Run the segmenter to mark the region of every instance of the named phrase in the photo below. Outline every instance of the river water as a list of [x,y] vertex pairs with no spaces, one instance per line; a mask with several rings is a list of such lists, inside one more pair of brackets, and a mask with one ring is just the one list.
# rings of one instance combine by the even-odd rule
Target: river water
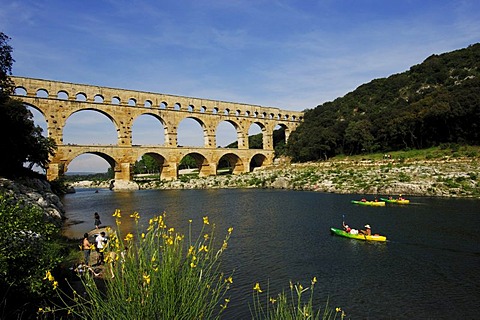
[[[142,216],[140,223],[147,223],[148,219],[165,211],[167,215],[167,224],[184,231],[190,220],[201,228],[203,216],[208,216],[211,223],[216,223],[218,237],[223,237],[229,227],[235,228],[222,264],[225,271],[234,271],[232,288],[229,292],[231,300],[224,319],[249,319],[253,285],[258,281],[264,290],[269,286],[270,297],[289,289],[289,282],[298,282],[307,287],[314,276],[318,281],[315,287],[315,304],[323,308],[328,298],[331,307],[341,307],[350,319],[480,319],[480,199],[453,199],[412,197],[410,205],[388,205],[384,207],[370,207],[353,205],[349,201],[359,199],[361,195],[344,195],[284,190],[247,189],[185,190],[143,190],[132,192],[114,192],[103,190],[80,189],[74,194],[65,195],[63,199],[69,224],[64,231],[66,235],[79,238],[94,227],[93,212],[99,212],[103,225],[115,225],[113,214],[116,209],[121,209],[125,216],[136,211]],[[373,233],[385,234],[389,241],[385,243],[372,243],[332,236],[329,227],[341,227],[342,215],[351,227],[361,228],[367,223],[371,225]],[[121,222],[125,232],[134,226]]]

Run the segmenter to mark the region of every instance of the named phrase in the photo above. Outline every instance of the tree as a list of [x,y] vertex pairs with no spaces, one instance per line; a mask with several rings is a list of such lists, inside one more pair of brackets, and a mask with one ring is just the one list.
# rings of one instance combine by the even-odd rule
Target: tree
[[49,156],[54,154],[56,147],[53,139],[42,136],[42,128],[34,125],[33,116],[22,101],[9,97],[14,91],[14,84],[9,77],[11,74],[12,66],[14,61],[12,57],[12,47],[8,45],[9,37],[0,32],[0,136],[2,140],[0,147],[2,151],[2,157],[0,157],[0,175],[8,177],[20,176],[25,174],[24,165],[28,162],[30,170],[35,164],[44,169],[48,166]]
[[7,42],[11,39],[1,31],[0,34],[0,94],[3,99],[3,95],[8,95],[13,92],[13,88],[14,86],[12,80],[7,76],[11,74],[12,67],[14,60],[12,57],[12,53],[13,49]]

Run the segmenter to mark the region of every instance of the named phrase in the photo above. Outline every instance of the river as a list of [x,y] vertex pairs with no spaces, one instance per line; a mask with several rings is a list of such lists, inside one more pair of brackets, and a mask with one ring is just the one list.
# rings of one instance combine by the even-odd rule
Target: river
[[[65,195],[62,200],[65,206],[68,224],[64,231],[67,236],[79,238],[93,227],[95,210],[100,214],[103,225],[115,225],[114,210],[121,209],[125,216],[136,211],[141,215],[140,223],[146,223],[152,216],[167,212],[167,224],[184,231],[190,219],[201,228],[203,215],[217,225],[217,235],[223,237],[229,227],[235,228],[224,258],[223,268],[227,271],[234,270],[233,287],[229,292],[231,300],[224,319],[251,319],[249,305],[252,301],[252,287],[258,281],[263,288],[269,287],[271,297],[284,290],[289,291],[289,281],[301,283],[305,288],[315,276],[318,281],[315,287],[315,303],[323,308],[328,298],[331,307],[341,307],[350,319],[480,319],[480,232],[480,199],[463,199],[412,197],[410,205],[388,205],[384,207],[367,207],[350,204],[350,200],[359,199],[361,195],[346,195],[284,190],[256,189],[170,190],[143,190],[132,192],[113,192],[106,190],[78,189],[77,193]],[[332,236],[329,231],[331,226],[341,227],[342,215],[350,226],[361,229],[367,223],[371,225],[373,233],[385,234],[389,241],[385,243],[372,243]],[[132,228],[122,222],[122,228]]]

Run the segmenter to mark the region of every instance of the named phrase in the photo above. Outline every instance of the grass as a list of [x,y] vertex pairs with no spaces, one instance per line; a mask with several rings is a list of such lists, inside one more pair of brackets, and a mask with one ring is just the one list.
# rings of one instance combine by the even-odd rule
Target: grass
[[[51,283],[57,291],[60,303],[53,307],[38,309],[38,318],[108,319],[219,319],[229,303],[228,291],[234,282],[231,273],[227,274],[221,271],[221,257],[227,249],[234,228],[228,229],[224,238],[216,241],[215,225],[209,223],[208,217],[203,217],[203,226],[197,237],[192,237],[192,220],[190,223],[187,236],[177,233],[174,228],[166,225],[166,214],[152,218],[146,230],[140,230],[138,223],[140,217],[138,213],[134,213],[129,216],[135,220],[135,233],[121,234],[119,226],[121,222],[121,213],[118,209],[114,214],[117,226],[111,233],[105,252],[106,260],[101,281],[88,271],[81,277],[85,293],[81,294],[72,289],[71,294],[61,290],[52,274],[48,270],[44,280]],[[273,297],[263,293],[258,282],[253,289],[253,303],[251,307],[252,319],[344,319],[345,313],[339,308],[331,309],[327,304],[323,309],[313,306],[313,297],[316,278],[313,278],[310,287],[305,288],[300,284],[290,284],[290,294],[283,292]]]

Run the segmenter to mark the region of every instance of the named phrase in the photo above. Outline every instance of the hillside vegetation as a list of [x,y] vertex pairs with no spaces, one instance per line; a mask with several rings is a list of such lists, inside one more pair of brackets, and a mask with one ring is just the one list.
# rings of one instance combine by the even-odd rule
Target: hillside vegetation
[[354,155],[379,152],[383,153],[398,150],[422,149],[440,145],[461,144],[480,145],[480,44],[475,44],[463,49],[439,55],[432,55],[422,63],[411,67],[408,71],[385,78],[374,80],[359,87],[345,96],[306,111],[304,121],[290,137],[287,146],[287,152],[294,162],[314,161],[329,158],[340,154]]

